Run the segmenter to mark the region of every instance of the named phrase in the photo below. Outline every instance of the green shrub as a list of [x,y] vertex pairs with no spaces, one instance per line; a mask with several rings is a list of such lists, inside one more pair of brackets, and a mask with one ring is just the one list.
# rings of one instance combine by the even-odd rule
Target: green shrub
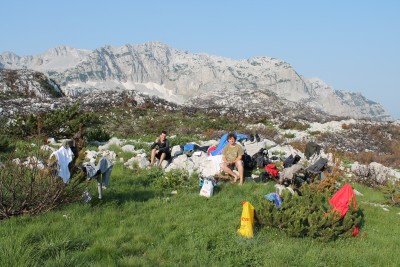
[[381,188],[382,191],[386,200],[385,202],[389,205],[398,206],[400,205],[400,181],[392,181],[394,182],[389,182]]
[[0,152],[6,152],[10,150],[10,144],[11,146],[9,138],[5,137],[7,136],[1,136],[0,134]]
[[356,210],[350,205],[348,211],[344,217],[340,218],[336,213],[330,212],[331,208],[328,203],[329,195],[314,189],[307,185],[303,185],[300,189],[302,196],[296,195],[292,195],[286,191],[282,198],[282,204],[279,209],[271,202],[264,199],[260,199],[259,207],[261,207],[258,213],[262,224],[272,227],[279,228],[290,236],[295,237],[309,237],[319,239],[325,241],[334,240],[340,237],[350,237],[353,231],[355,226],[360,226],[362,219],[362,213],[360,209]]
[[104,141],[108,141],[111,137],[109,133],[105,130],[99,127],[95,127],[87,131],[85,134],[87,141],[100,141],[100,142]]
[[286,133],[285,132],[284,137],[287,138],[291,139],[295,137],[295,134],[293,133]]
[[98,128],[102,123],[98,114],[88,112],[86,113],[81,112],[79,104],[75,104],[75,105],[61,109],[46,113],[23,115],[17,115],[11,122],[6,124],[0,131],[4,134],[11,135],[23,138],[39,135],[45,135],[61,139],[62,138],[70,138],[79,131],[80,127],[89,128],[93,127]]
[[286,121],[281,124],[280,127],[282,129],[288,130],[289,129],[303,131],[304,131],[311,127],[310,126],[308,123],[302,123],[297,121],[289,120],[290,121]]
[[162,189],[167,189],[190,188],[195,188],[195,186],[198,181],[198,175],[194,172],[190,177],[187,171],[177,170],[176,169],[168,172],[165,172],[164,175],[154,180],[153,184],[155,188]]

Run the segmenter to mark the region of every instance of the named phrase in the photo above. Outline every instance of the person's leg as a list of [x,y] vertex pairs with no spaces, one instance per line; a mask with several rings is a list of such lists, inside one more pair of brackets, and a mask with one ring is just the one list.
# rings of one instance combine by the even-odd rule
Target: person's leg
[[166,153],[162,153],[159,159],[159,163],[158,166],[161,167],[161,163],[162,163],[166,156]]
[[238,178],[237,176],[232,170],[226,163],[221,163],[220,166],[223,171],[234,177],[234,182],[236,182]]
[[150,166],[152,166],[154,164],[156,153],[156,149],[152,149],[151,154],[150,162]]
[[239,173],[240,180],[239,185],[242,185],[243,183],[244,175],[244,171],[243,162],[241,160],[237,160],[235,164],[237,169]]

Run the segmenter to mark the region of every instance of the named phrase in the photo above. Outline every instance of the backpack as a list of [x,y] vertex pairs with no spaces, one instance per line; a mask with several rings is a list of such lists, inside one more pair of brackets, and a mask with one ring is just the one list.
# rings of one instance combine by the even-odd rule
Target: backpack
[[268,164],[265,166],[265,170],[274,178],[277,178],[279,175],[279,171],[274,164]]
[[257,157],[255,161],[255,166],[256,164],[257,168],[262,168],[260,169],[264,168],[265,164],[264,164],[265,162],[264,157],[260,156],[258,157]]
[[286,168],[292,166],[294,163],[294,158],[292,154],[291,154],[288,158],[287,157],[283,163],[284,168]]
[[306,171],[313,174],[318,174],[322,172],[327,166],[328,160],[324,158],[320,158],[312,165],[307,168]]
[[269,172],[265,171],[263,172],[259,175],[258,181],[259,180],[261,182],[266,182],[271,179],[271,176]]
[[254,167],[254,163],[251,156],[246,153],[244,153],[242,157],[243,163],[245,169],[250,169],[251,171]]
[[286,168],[298,163],[300,161],[301,157],[299,155],[295,155],[294,158],[292,154],[287,158],[286,159],[283,164],[284,168]]
[[255,166],[258,168],[264,168],[266,164],[268,164],[269,163],[268,152],[269,151],[264,148],[261,148],[257,153],[252,156],[253,161]]

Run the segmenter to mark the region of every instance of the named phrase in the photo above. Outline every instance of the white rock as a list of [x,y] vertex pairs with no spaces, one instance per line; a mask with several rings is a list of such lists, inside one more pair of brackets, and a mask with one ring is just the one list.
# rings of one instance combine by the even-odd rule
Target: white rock
[[124,143],[124,141],[119,139],[115,137],[112,138],[104,145],[98,147],[99,149],[99,151],[108,150],[111,145],[115,145],[120,146]]
[[247,154],[251,156],[252,156],[258,152],[261,148],[266,148],[266,141],[264,140],[259,142],[255,142],[245,141],[244,144],[244,149],[245,149]]
[[98,152],[92,150],[88,150],[84,152],[86,153],[85,158],[90,159],[96,159]]
[[110,160],[115,160],[117,156],[117,155],[114,151],[106,150],[102,152],[102,156],[105,157],[106,157]]
[[47,143],[49,144],[53,144],[53,145],[58,143],[56,142],[55,138],[47,138]]
[[375,162],[371,162],[368,166],[366,165],[358,164],[358,162],[354,162],[356,163],[351,164],[351,169],[354,174],[361,177],[369,177],[373,179],[379,183],[382,183],[386,181],[395,180],[399,180],[400,178],[400,172],[397,171],[387,167],[379,163]]
[[138,164],[139,168],[146,168],[150,163],[148,159],[143,157],[136,156],[128,160],[124,164],[124,166],[126,166],[130,168],[132,168],[133,164],[136,163]]
[[219,143],[219,141],[215,140],[210,140],[206,141],[202,141],[200,142],[200,146],[213,146],[214,144],[216,147]]
[[358,196],[363,196],[363,194],[357,190],[355,189],[353,189],[354,194]]
[[133,151],[133,153],[136,153],[137,155],[142,154],[146,155],[145,150],[144,149],[141,149]]
[[132,145],[123,145],[125,146],[121,147],[121,150],[125,152],[133,152],[131,153],[135,152],[135,147]]
[[171,151],[171,155],[174,156],[178,154],[176,153],[180,153],[184,150],[182,150],[180,145],[176,145],[172,147]]
[[40,149],[45,151],[49,151],[54,152],[55,150],[55,149],[47,145],[42,145]]

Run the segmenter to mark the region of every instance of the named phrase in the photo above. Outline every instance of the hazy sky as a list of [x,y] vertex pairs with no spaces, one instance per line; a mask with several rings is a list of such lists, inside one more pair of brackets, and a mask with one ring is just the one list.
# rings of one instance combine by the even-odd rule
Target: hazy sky
[[178,49],[185,50],[195,53],[204,53],[238,59],[245,59],[257,56],[269,56],[285,60],[294,67],[299,74],[308,77],[319,77],[335,89],[342,89],[361,93],[369,99],[383,104],[389,113],[396,118],[400,118],[400,1],[394,0],[337,0],[333,1],[323,0],[285,0],[235,1],[213,0],[189,1],[165,0],[161,1],[85,0],[52,1],[48,0],[12,0],[1,3],[1,13],[0,52],[12,51],[20,55],[34,55],[60,45],[67,45],[77,48],[95,49],[105,45],[119,46],[126,44],[139,44],[150,41],[160,41]]

